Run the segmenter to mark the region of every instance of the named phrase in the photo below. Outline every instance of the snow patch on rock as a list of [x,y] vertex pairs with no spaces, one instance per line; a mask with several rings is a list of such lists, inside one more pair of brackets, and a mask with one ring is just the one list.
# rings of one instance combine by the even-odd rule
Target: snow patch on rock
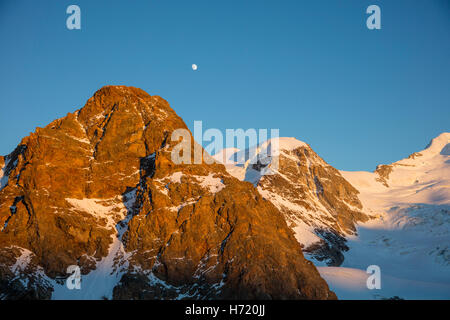
[[[110,229],[114,228],[117,222],[120,218],[124,218],[125,212],[126,214],[126,209],[122,201],[121,202],[117,196],[116,198],[106,199],[91,199],[87,198],[81,199],[76,199],[68,198],[64,199],[74,208],[71,210],[78,210],[89,214],[99,219],[106,219],[106,228]],[[119,214],[119,219],[117,218],[117,214]]]
[[191,177],[193,177],[200,182],[200,186],[207,189],[212,193],[216,193],[222,190],[225,186],[223,183],[222,179],[213,176],[215,175],[211,173],[207,176],[201,176],[195,175]]

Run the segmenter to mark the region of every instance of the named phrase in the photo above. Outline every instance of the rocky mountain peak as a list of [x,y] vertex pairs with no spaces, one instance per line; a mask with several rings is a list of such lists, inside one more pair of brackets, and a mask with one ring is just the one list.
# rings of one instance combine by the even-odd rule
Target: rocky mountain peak
[[[28,137],[9,155],[2,159],[2,187],[0,195],[0,291],[8,298],[28,297],[41,298],[84,298],[155,299],[252,298],[327,299],[335,297],[312,264],[304,259],[301,248],[280,212],[271,202],[264,200],[252,185],[230,176],[221,164],[174,164],[171,159],[171,152],[178,142],[170,140],[175,129],[188,129],[183,121],[162,98],[150,95],[135,87],[107,86],[96,92],[81,109],[38,129]],[[64,282],[69,265],[79,266],[83,275],[82,286],[85,290],[68,291]]]
[[[274,143],[279,145],[279,150],[271,154],[268,161],[264,157],[271,152],[265,152],[275,141],[269,140],[261,144],[252,151],[237,151],[237,159],[242,160],[233,166],[226,166],[229,172],[239,178],[253,183],[264,198],[272,202],[283,214],[288,224],[294,232],[298,241],[308,253],[318,260],[324,260],[331,265],[339,265],[343,260],[342,251],[348,250],[345,244],[345,236],[357,233],[355,225],[358,221],[364,221],[369,218],[362,212],[362,205],[358,198],[358,191],[342,177],[338,170],[327,164],[321,157],[317,155],[309,145],[294,138],[280,138]],[[253,165],[249,165],[250,161],[242,161],[243,156],[254,153],[253,158],[258,158],[258,162],[253,160]]]

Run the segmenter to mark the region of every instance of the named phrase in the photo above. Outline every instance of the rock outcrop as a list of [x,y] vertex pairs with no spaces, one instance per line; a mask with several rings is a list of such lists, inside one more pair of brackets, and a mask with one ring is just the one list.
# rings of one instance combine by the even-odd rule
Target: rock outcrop
[[[0,299],[29,298],[46,299],[50,298],[183,299],[336,299],[311,262],[304,258],[300,246],[279,210],[260,195],[251,183],[241,181],[229,175],[222,164],[174,164],[170,155],[178,142],[171,139],[174,129],[188,129],[183,121],[161,97],[149,95],[140,89],[121,86],[107,86],[96,92],[81,109],[38,129],[23,140],[11,154],[1,159],[0,220]],[[71,265],[80,266],[82,276],[81,290],[68,291],[65,285],[67,269]],[[349,218],[342,218],[338,224],[344,230],[352,230]],[[322,199],[325,204],[334,199],[325,192]],[[347,194],[349,189],[337,187],[340,194]],[[195,144],[190,134],[192,149]]]

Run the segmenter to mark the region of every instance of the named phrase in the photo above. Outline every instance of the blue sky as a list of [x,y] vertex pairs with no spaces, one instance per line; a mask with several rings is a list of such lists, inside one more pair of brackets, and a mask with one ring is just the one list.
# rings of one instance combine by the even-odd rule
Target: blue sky
[[[192,129],[195,120],[202,120],[205,128],[280,128],[280,136],[293,136],[308,143],[331,165],[344,170],[373,170],[377,164],[393,162],[423,148],[430,139],[445,131],[450,131],[450,2],[446,0],[412,1],[348,0],[310,1],[218,0],[190,1],[152,0],[142,1],[106,0],[37,1],[1,0],[0,8],[0,154],[7,154],[30,132],[82,106],[97,89],[108,84],[121,84],[139,87],[151,94],[164,97]],[[66,29],[66,9],[72,3],[81,7],[82,30]],[[372,4],[380,5],[382,30],[366,29],[366,8]],[[193,62],[199,66],[197,72],[191,69]]]

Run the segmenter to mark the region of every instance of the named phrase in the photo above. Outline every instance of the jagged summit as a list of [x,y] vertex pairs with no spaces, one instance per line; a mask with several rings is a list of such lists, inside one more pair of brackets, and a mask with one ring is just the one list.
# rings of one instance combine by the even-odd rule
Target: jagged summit
[[[133,99],[138,98],[146,99],[149,98],[154,97],[158,99],[165,100],[159,96],[155,95],[156,96],[151,96],[150,94],[143,90],[139,88],[131,86],[119,85],[106,85],[95,91],[92,97],[88,99],[88,102],[94,100],[98,100],[103,98],[101,97],[106,97],[109,99],[114,97],[129,98]],[[170,108],[167,102],[166,107]],[[105,107],[109,107],[106,104]]]

